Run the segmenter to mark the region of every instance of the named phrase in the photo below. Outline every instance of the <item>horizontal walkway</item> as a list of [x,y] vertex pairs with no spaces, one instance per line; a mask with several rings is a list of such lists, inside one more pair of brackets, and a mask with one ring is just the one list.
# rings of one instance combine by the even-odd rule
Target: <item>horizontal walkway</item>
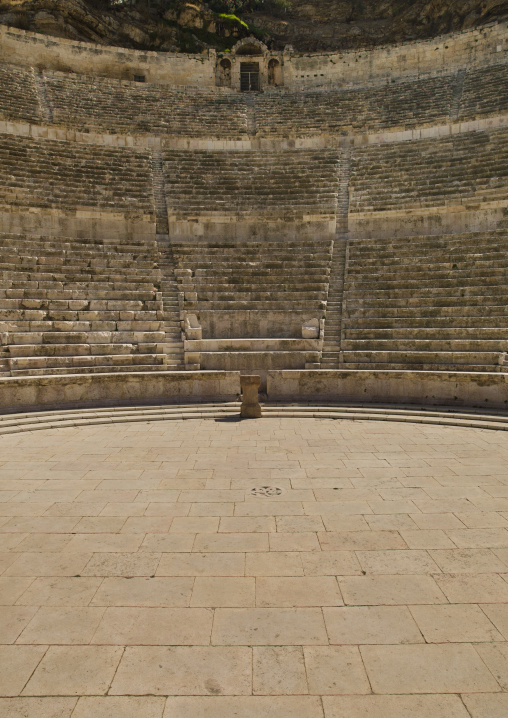
[[508,436],[501,415],[460,414],[455,426],[439,424],[452,418],[448,412],[355,407],[328,407],[331,419],[322,407],[266,407],[262,420],[239,421],[237,403],[225,406],[158,407],[2,416],[0,424],[0,666],[0,718],[407,718],[505,718],[508,711]]

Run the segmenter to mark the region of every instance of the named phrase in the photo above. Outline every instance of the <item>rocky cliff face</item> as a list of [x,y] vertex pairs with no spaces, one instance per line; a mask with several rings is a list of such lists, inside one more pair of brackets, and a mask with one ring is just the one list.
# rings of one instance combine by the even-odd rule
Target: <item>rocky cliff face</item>
[[257,14],[253,20],[258,27],[265,29],[279,42],[289,43],[301,51],[339,50],[343,48],[356,49],[384,44],[395,44],[405,41],[427,38],[456,31],[474,28],[492,21],[497,21],[508,17],[508,0],[485,0],[481,2],[474,0],[347,0],[343,2],[335,0],[292,0],[291,17],[278,20],[267,15]]
[[215,14],[204,2],[181,0],[119,0],[117,4],[103,0],[0,0],[0,23],[54,36],[147,50],[198,52],[209,47],[225,49],[242,37],[252,33],[274,48],[281,48],[290,43],[296,51],[317,51],[361,48],[431,37],[450,32],[477,27],[486,23],[508,18],[508,0],[332,0],[291,0],[285,11],[280,4],[276,13],[264,10],[262,3],[258,3],[258,11],[241,15],[241,22],[232,16]]

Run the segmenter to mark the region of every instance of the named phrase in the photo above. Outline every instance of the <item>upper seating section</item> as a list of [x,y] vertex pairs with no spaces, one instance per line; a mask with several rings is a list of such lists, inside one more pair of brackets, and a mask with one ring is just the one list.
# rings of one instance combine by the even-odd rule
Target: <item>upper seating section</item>
[[31,123],[40,123],[39,109],[33,71],[10,65],[0,64],[0,118],[15,121],[23,121]]
[[472,120],[487,115],[494,115],[508,112],[508,64],[487,67],[469,71],[465,78],[461,102],[460,120]]
[[472,201],[490,201],[506,199],[508,183],[508,130],[503,129],[489,132],[473,132],[456,136],[382,145],[373,145],[354,151],[352,160],[350,189],[350,212],[363,212],[452,205]]
[[257,216],[261,214],[279,217],[298,216],[309,213],[316,214],[334,214],[336,210],[338,183],[338,167],[339,157],[337,152],[300,150],[262,153],[256,152],[170,151],[164,153],[164,169],[169,215],[189,216],[212,213],[252,215]]
[[106,209],[113,211],[153,213],[153,196],[149,153],[125,148],[93,147],[81,144],[62,141],[42,140],[38,141],[30,138],[2,135],[0,145],[0,202],[12,206],[69,209],[83,208]]
[[282,91],[251,94],[248,102],[244,93],[184,88],[60,72],[46,72],[35,77],[33,70],[5,64],[0,66],[0,118],[38,123],[42,122],[37,91],[37,83],[51,111],[54,124],[82,131],[90,130],[115,134],[144,133],[195,138],[240,139],[252,133],[253,123],[260,137],[304,137],[324,134],[381,131],[398,128],[412,128],[444,124],[457,119],[468,120],[504,113],[508,108],[508,64],[499,64],[436,77],[397,80],[381,86],[341,89],[331,88],[300,91]]
[[45,75],[47,95],[53,111],[54,122],[81,130],[90,128],[109,133],[144,133],[181,135],[187,137],[241,137],[247,134],[244,97],[237,94],[225,94],[196,90],[182,91],[166,85],[132,82],[81,75],[57,73]]
[[388,84],[380,87],[342,90],[326,89],[311,91],[260,95],[256,103],[256,120],[259,134],[273,136],[309,136],[322,134],[369,130],[375,131],[398,127],[410,128],[430,124],[440,124],[448,121],[455,76],[440,77]]

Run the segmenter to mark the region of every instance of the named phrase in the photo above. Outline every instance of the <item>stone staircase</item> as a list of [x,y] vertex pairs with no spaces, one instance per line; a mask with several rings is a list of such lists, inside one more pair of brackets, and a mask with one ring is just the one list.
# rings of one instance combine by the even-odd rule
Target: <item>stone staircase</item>
[[167,369],[164,343],[166,335],[163,325],[162,297],[160,292],[161,272],[158,266],[159,253],[155,243],[129,241],[109,242],[100,240],[2,235],[0,243],[0,335],[1,341],[0,370],[13,376],[24,375],[126,371],[152,371]]
[[309,320],[320,320],[324,313],[331,257],[331,241],[317,239],[311,246],[306,240],[278,241],[273,240],[232,242],[172,243],[177,267],[177,275],[184,302],[184,315],[197,315],[203,334],[203,342],[186,341],[186,351],[199,352],[201,368],[228,369],[262,372],[270,368],[305,368],[306,364],[319,362],[321,340],[302,340],[302,325]]
[[450,118],[454,123],[459,117],[464,85],[466,74],[466,70],[459,70],[453,83],[452,88],[452,93],[450,113]]
[[500,355],[508,350],[508,257],[506,251],[508,231],[501,230],[493,232],[378,240],[351,240],[345,291],[347,309],[343,319],[344,335],[342,350],[343,367],[349,369],[387,369],[497,371],[502,370],[499,363]]
[[322,316],[325,305],[331,254],[330,242],[325,239],[317,241],[311,246],[303,239],[290,242],[269,241],[194,243],[196,244],[172,242],[180,289],[184,295],[184,309],[186,314],[198,313],[207,336],[211,338],[226,338],[267,337],[278,338],[301,337],[302,320]]
[[39,106],[39,112],[44,124],[52,124],[54,121],[52,108],[47,93],[42,70],[33,68],[34,80],[37,98]]
[[158,265],[161,271],[162,317],[162,328],[165,333],[164,348],[167,369],[182,369],[184,364],[184,355],[180,311],[179,292],[174,271],[175,267],[172,247],[170,242],[164,179],[162,154],[160,150],[152,150],[151,156],[153,191],[156,216],[156,241],[159,253]]
[[347,272],[348,252],[349,254],[348,239],[349,187],[351,163],[351,149],[342,151],[339,172],[339,185],[336,220],[336,237],[334,242],[326,310],[325,333],[321,364],[321,369],[331,369],[338,368],[340,360],[340,351],[344,294],[344,283]]

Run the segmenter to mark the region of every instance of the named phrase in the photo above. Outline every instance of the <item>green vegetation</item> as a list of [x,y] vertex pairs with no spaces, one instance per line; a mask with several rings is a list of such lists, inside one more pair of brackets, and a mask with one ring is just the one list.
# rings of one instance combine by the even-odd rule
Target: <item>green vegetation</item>
[[217,17],[223,20],[228,20],[232,22],[237,23],[246,28],[246,29],[250,29],[249,28],[248,24],[235,15],[233,14],[221,13],[217,13]]

